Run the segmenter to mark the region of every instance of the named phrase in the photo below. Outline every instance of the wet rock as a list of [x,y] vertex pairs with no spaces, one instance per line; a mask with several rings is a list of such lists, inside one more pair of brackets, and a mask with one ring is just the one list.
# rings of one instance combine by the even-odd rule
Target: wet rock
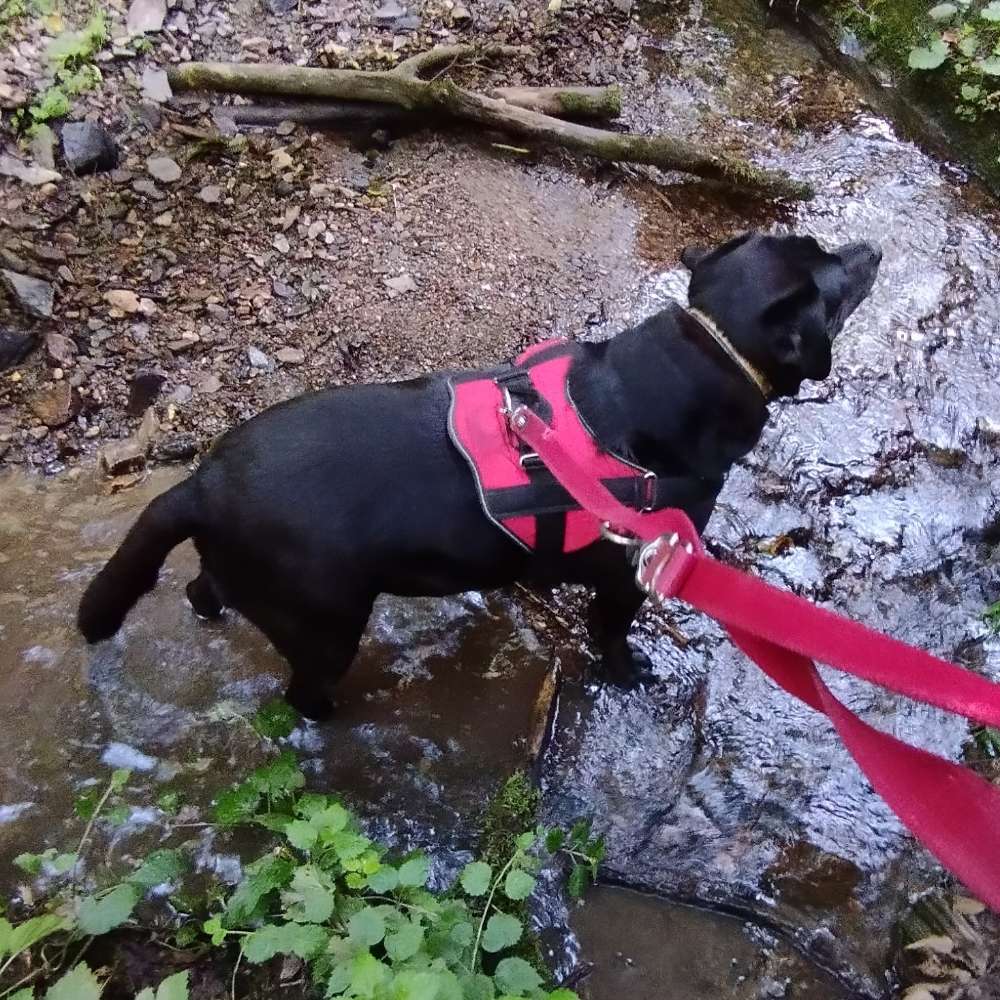
[[0,372],[20,363],[31,351],[35,343],[35,338],[30,334],[20,331],[0,328]]
[[158,200],[164,196],[162,191],[150,180],[146,178],[140,178],[133,182],[132,187],[135,192],[153,199]]
[[162,112],[156,103],[149,101],[145,101],[140,104],[137,112],[138,118],[148,132],[152,133],[157,131],[161,127],[162,121]]
[[143,96],[149,100],[158,104],[165,103],[173,97],[166,71],[152,67],[147,67],[143,73],[141,81]]
[[275,15],[282,15],[287,14],[294,10],[297,4],[297,0],[268,0],[267,5],[270,12]]
[[76,345],[70,338],[58,333],[49,333],[45,339],[46,357],[50,363],[65,368],[72,366],[78,352]]
[[43,165],[27,163],[10,155],[0,155],[0,175],[12,177],[31,186],[39,186],[61,180],[61,174]]
[[132,0],[128,10],[126,21],[126,28],[129,34],[133,35],[161,31],[167,13],[166,0]]
[[613,4],[616,9],[627,16],[631,14],[633,4],[633,0],[613,0]]
[[852,862],[824,851],[806,841],[798,841],[786,847],[765,874],[765,881],[771,890],[779,894],[784,902],[795,905],[831,908],[842,905],[850,899],[861,879],[860,869]]
[[295,365],[303,363],[305,359],[305,355],[303,351],[297,348],[285,347],[276,352],[276,357],[279,362],[283,364]]
[[220,201],[222,191],[221,187],[217,185],[207,185],[200,190],[198,198],[206,204],[214,204]]
[[453,23],[460,24],[467,22],[471,20],[471,12],[463,3],[459,2],[453,6],[451,13],[451,19]]
[[127,406],[127,413],[131,416],[138,416],[144,413],[155,401],[159,394],[165,379],[164,375],[155,371],[144,371],[136,374],[129,383],[129,394]]
[[134,435],[127,439],[110,443],[101,450],[99,460],[102,467],[109,476],[120,476],[136,472],[143,467],[152,445],[159,432],[159,425],[154,411],[152,407],[146,410],[139,428]]
[[181,405],[189,403],[193,396],[193,389],[189,384],[183,383],[174,388],[174,390],[168,395],[168,401]]
[[246,351],[247,357],[249,362],[252,367],[265,370],[273,367],[273,363],[266,353],[253,346],[249,346]]
[[114,289],[107,292],[103,295],[104,300],[111,306],[113,310],[117,310],[124,314],[130,314],[138,312],[140,308],[140,300],[135,292],[125,289]]
[[79,412],[81,403],[78,394],[66,381],[60,381],[49,387],[41,390],[31,397],[29,405],[36,417],[48,428],[55,428],[65,425]]
[[61,134],[62,154],[67,167],[76,175],[90,174],[114,169],[118,164],[119,155],[117,145],[102,125],[92,122],[72,122],[63,126]]
[[3,268],[0,272],[4,284],[15,301],[25,313],[36,318],[50,318],[53,312],[54,298],[54,286],[49,282]]
[[154,156],[147,159],[147,170],[152,177],[162,183],[172,183],[180,179],[182,172],[176,161],[170,157],[164,156]]
[[200,441],[192,432],[172,432],[167,434],[156,444],[153,454],[158,461],[169,462],[185,461],[197,455],[200,450]]

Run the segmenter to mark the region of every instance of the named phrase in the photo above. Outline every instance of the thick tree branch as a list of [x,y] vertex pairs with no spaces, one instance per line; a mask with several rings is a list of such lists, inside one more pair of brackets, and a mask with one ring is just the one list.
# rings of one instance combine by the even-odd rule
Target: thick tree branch
[[563,121],[461,88],[449,80],[424,81],[401,73],[325,69],[277,64],[208,63],[184,63],[169,70],[170,85],[176,91],[201,89],[234,93],[369,101],[468,121],[539,142],[556,145],[608,161],[625,161],[685,172],[782,198],[810,198],[812,189],[782,172],[766,170],[691,142],[663,135],[642,136],[612,132]]

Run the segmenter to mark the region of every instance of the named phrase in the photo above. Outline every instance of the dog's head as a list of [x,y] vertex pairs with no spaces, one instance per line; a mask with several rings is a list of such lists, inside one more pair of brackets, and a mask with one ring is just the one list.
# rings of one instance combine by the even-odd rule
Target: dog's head
[[739,352],[767,376],[778,396],[795,396],[803,379],[822,380],[830,374],[831,345],[844,323],[871,291],[883,253],[877,245],[866,242],[851,243],[826,252],[813,237],[777,236],[749,233],[732,240],[713,250],[686,248],[681,259],[691,272],[689,302],[716,322]]

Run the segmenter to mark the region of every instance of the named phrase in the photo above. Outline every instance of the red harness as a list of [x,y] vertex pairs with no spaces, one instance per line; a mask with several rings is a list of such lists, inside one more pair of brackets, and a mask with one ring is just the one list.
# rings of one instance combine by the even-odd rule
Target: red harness
[[815,660],[907,696],[990,726],[1000,727],[1000,686],[964,669],[825,610],[708,556],[692,523],[681,509],[640,514],[620,504],[573,454],[556,430],[525,405],[511,413],[511,430],[529,446],[582,506],[622,537],[632,536],[639,588],[661,600],[677,597],[721,622],[733,640],[775,683],[830,719],[844,743],[877,792],[921,842],[991,908],[1000,913],[1000,788],[953,762],[907,744],[863,721],[834,696],[815,667]]
[[715,495],[722,483],[688,476],[663,477],[602,448],[578,412],[569,393],[568,373],[578,347],[570,342],[559,340],[536,345],[521,354],[510,368],[488,376],[454,377],[450,383],[452,399],[449,415],[449,432],[453,442],[469,463],[486,516],[524,548],[533,551],[572,553],[593,543],[601,537],[601,520],[578,503],[533,451],[511,433],[508,416],[514,406],[526,403],[543,415],[570,453],[620,502],[633,511],[649,512],[670,506],[691,509],[691,505]]

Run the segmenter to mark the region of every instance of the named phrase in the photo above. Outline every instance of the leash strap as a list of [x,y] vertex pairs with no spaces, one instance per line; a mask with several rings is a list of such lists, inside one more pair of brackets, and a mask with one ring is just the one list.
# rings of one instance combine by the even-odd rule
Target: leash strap
[[575,500],[618,533],[626,533],[647,542],[638,555],[637,583],[661,601],[677,597],[721,622],[736,645],[780,687],[829,718],[849,751],[874,788],[920,842],[992,909],[1000,913],[1000,789],[960,765],[910,745],[865,723],[833,695],[814,665],[815,660],[898,693],[1000,729],[1000,686],[953,664],[828,611],[707,556],[691,520],[678,508],[642,514],[623,506],[564,449],[550,426],[523,405],[510,416],[514,432],[528,443]]

